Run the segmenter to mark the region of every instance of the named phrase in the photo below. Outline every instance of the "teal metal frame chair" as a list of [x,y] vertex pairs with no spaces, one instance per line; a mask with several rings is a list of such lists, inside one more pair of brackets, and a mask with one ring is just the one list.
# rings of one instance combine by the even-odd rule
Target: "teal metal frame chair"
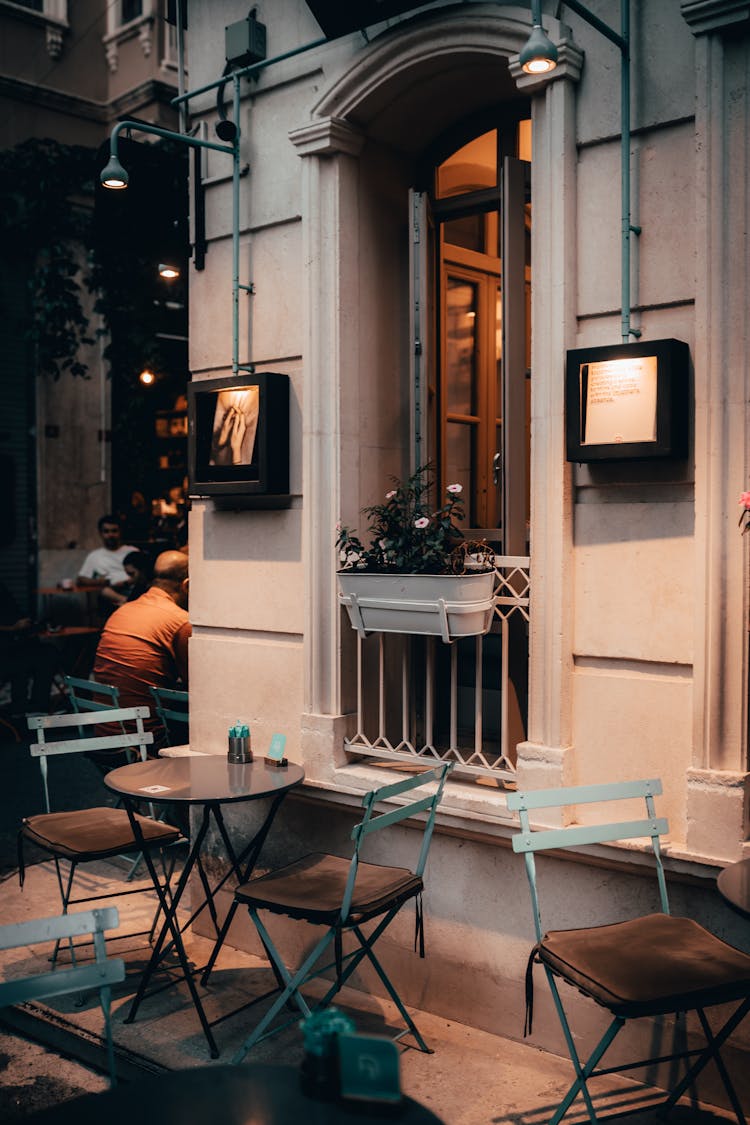
[[[116,709],[120,707],[119,688],[115,685],[99,682],[95,680],[65,675],[63,678],[66,694],[74,713],[78,714]],[[130,882],[136,875],[142,858],[139,853],[133,859],[127,878]],[[98,759],[95,764],[105,774],[121,762],[108,762]],[[137,760],[137,751],[129,745],[123,749],[126,760],[130,762]],[[87,733],[92,736],[97,732],[93,727],[87,730],[79,726],[79,732],[82,737]],[[119,726],[122,733],[126,732],[126,726],[123,721]],[[150,807],[151,816],[155,815],[153,806]]]
[[91,935],[95,956],[95,961],[67,968],[21,977],[16,977],[0,982],[0,1008],[30,1001],[75,993],[90,989],[98,989],[104,1021],[110,1083],[114,1086],[116,1082],[114,1051],[111,1022],[111,985],[125,980],[125,962],[121,959],[108,959],[104,931],[116,929],[119,925],[118,910],[114,907],[103,908],[0,926],[0,950],[6,950],[54,941],[58,945],[60,941],[86,935]]
[[[313,1010],[319,1011],[328,1006],[364,958],[370,962],[407,1026],[394,1037],[395,1042],[411,1032],[420,1050],[431,1053],[372,948],[407,901],[417,899],[417,935],[420,940],[420,954],[424,956],[423,921],[421,902],[424,872],[438,808],[452,761],[365,794],[362,801],[364,816],[351,832],[354,847],[351,859],[315,852],[290,864],[257,877],[238,887],[202,979],[205,986],[238,906],[246,906],[270,960],[279,988],[278,996],[237,1052],[232,1062],[240,1063],[252,1047],[299,1020],[299,1013],[272,1028],[271,1024],[284,1007],[296,1006],[305,1018],[313,1011],[300,991],[305,983],[335,967],[335,980]],[[414,869],[367,864],[360,859],[360,850],[367,836],[414,817],[424,818],[420,851]],[[327,928],[298,968],[290,974],[258,913],[263,910]],[[343,952],[343,933],[351,933],[358,943],[348,954]],[[335,960],[321,967],[315,968],[332,945]],[[366,935],[361,926],[378,918],[376,926]],[[383,801],[392,802],[387,811],[376,812],[376,806]],[[413,791],[431,785],[431,791],[408,796]]]
[[68,699],[75,714],[99,710],[109,710],[120,707],[119,690],[116,686],[89,679],[65,675],[63,681]]
[[[530,1032],[533,1009],[533,964],[542,963],[576,1075],[575,1080],[549,1122],[557,1125],[580,1094],[593,1124],[597,1119],[587,1082],[593,1077],[681,1059],[694,1059],[661,1106],[661,1115],[670,1111],[710,1060],[714,1060],[739,1124],[746,1125],[745,1117],[719,1050],[750,1010],[750,956],[730,946],[692,920],[670,915],[659,837],[668,831],[667,821],[655,815],[654,797],[662,793],[661,781],[656,779],[508,794],[508,808],[518,812],[522,830],[511,839],[514,851],[524,855],[530,888],[537,940],[527,970],[527,1025]],[[561,931],[543,930],[536,876],[535,853],[636,838],[651,838],[662,911],[619,922]],[[695,1011],[705,1036],[705,1047],[609,1067],[600,1066],[603,1056],[629,1019]],[[646,818],[615,823],[532,829],[531,816],[536,810],[624,800],[645,799]],[[573,1031],[561,999],[558,981],[567,983],[606,1009],[613,1018],[586,1062],[580,1058]],[[711,1030],[704,1009],[736,1001],[737,1005],[718,1031]]]
[[[146,706],[78,714],[31,716],[26,721],[39,740],[30,746],[31,756],[39,759],[46,812],[23,818],[18,838],[18,867],[21,886],[25,878],[24,841],[28,840],[51,856],[54,861],[64,915],[68,912],[68,905],[138,893],[138,887],[104,895],[89,895],[79,898],[72,898],[73,883],[78,866],[87,862],[139,852],[126,810],[109,806],[58,812],[52,810],[48,759],[65,755],[130,747],[146,761],[146,747],[153,742],[153,733],[145,731],[143,723],[150,713]],[[150,850],[159,850],[184,841],[180,829],[150,817],[138,816],[144,839]],[[123,733],[88,737],[80,730],[103,722],[115,726],[134,725],[135,729]],[[64,735],[71,728],[77,728],[76,737],[47,741],[48,733]],[[165,893],[168,893],[171,870],[164,867]],[[69,864],[67,879],[63,879],[62,860]],[[149,935],[151,939],[159,912],[158,907]],[[52,960],[56,960],[58,949],[57,944]]]
[[184,744],[187,740],[189,729],[189,694],[187,690],[171,689],[151,685],[149,689],[154,701],[154,709],[161,722],[164,729],[166,740],[166,745],[171,746]]

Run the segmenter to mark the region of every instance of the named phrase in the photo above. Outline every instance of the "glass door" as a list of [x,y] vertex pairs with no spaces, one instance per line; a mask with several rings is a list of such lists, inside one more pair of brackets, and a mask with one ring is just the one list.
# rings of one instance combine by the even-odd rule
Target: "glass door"
[[451,153],[436,169],[433,210],[437,234],[438,280],[438,325],[436,446],[441,490],[450,482],[462,483],[466,501],[467,531],[495,542],[502,554],[528,554],[529,481],[529,369],[530,203],[528,162],[515,154],[523,152],[527,121],[514,121],[512,129],[493,129]]

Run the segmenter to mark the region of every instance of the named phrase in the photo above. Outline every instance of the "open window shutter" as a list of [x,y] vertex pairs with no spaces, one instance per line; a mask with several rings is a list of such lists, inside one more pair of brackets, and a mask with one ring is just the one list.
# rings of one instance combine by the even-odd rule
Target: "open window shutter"
[[435,340],[434,301],[434,225],[427,193],[409,190],[410,235],[409,240],[410,318],[410,394],[411,472],[431,460],[435,454],[434,446],[436,397],[434,383]]

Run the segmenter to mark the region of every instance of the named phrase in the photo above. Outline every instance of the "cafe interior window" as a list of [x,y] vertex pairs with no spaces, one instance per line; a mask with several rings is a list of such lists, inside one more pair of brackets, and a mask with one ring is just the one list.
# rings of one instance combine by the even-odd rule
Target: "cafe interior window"
[[435,442],[441,487],[454,481],[463,484],[468,527],[486,533],[503,553],[526,554],[528,549],[529,467],[530,243],[531,203],[530,194],[531,122],[527,116],[512,115],[454,149],[435,166],[432,204],[436,238],[438,288],[437,311],[436,433]]

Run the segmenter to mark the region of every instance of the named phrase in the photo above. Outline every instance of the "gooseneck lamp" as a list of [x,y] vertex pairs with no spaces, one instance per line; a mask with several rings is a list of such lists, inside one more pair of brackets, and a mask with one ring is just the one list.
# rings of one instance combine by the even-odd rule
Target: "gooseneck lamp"
[[[565,0],[566,7],[578,15],[591,27],[602,35],[619,50],[621,59],[620,76],[621,158],[621,330],[623,343],[627,343],[631,336],[638,338],[641,334],[640,330],[631,326],[630,259],[631,236],[640,234],[640,227],[631,222],[630,169],[630,146],[631,132],[630,109],[630,0],[620,0],[620,31],[616,31],[595,14],[580,0]],[[532,31],[519,56],[519,64],[524,72],[535,75],[543,75],[554,69],[558,60],[558,52],[541,25],[542,0],[530,0]]]
[[519,55],[519,61],[523,71],[530,74],[545,74],[557,67],[558,52],[556,47],[539,23],[535,23],[528,40]]
[[110,158],[100,175],[100,181],[103,186],[112,190],[120,190],[125,189],[128,185],[129,179],[127,171],[121,164],[115,152],[111,152]]

